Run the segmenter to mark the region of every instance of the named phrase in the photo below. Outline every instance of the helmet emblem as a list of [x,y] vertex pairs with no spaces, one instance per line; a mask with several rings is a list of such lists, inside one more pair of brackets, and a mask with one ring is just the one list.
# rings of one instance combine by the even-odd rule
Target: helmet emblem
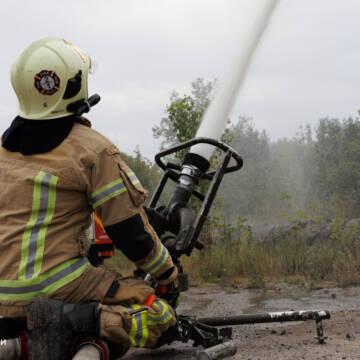
[[60,79],[54,71],[48,70],[42,70],[42,71],[35,75],[34,78],[34,85],[37,90],[43,95],[52,95],[58,91],[60,87]]

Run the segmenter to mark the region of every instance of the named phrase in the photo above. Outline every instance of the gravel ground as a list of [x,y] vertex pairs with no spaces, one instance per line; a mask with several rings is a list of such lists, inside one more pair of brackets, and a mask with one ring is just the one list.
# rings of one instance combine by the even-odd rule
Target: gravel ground
[[[326,344],[320,345],[314,337],[316,333],[315,322],[273,323],[235,326],[233,338],[238,347],[237,353],[231,359],[360,359],[360,288],[340,289],[325,289],[310,291],[295,287],[266,291],[236,289],[232,288],[224,290],[216,287],[210,288],[193,288],[188,292],[182,295],[179,313],[186,315],[195,315],[199,317],[210,316],[231,316],[244,313],[260,313],[269,311],[290,310],[330,310],[332,319],[323,321],[325,335],[328,336]],[[172,359],[176,360],[185,359],[195,359],[198,349],[194,348],[189,344],[175,343],[156,350],[143,350],[135,349],[128,352],[122,359],[129,360],[141,360],[150,359],[157,360]]]

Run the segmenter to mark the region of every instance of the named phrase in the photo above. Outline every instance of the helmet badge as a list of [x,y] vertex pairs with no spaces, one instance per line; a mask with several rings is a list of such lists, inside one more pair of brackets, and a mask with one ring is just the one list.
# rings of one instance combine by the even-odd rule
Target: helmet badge
[[60,87],[60,79],[54,71],[48,70],[42,70],[42,71],[35,75],[34,78],[34,85],[37,90],[43,95],[52,95],[58,91]]

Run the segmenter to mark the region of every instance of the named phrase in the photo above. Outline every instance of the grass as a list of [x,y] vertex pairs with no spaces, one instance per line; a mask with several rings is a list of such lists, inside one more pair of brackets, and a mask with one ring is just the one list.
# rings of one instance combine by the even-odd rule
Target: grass
[[[202,234],[201,240],[207,245],[202,252],[196,250],[188,257],[183,255],[182,262],[185,272],[189,274],[191,283],[199,285],[211,283],[234,285],[250,288],[264,288],[273,286],[277,283],[284,283],[315,288],[332,285],[342,287],[360,285],[360,229],[355,223],[344,226],[345,220],[342,212],[335,208],[334,213],[334,218],[329,224],[310,210],[310,215],[300,211],[295,217],[284,216],[286,221],[296,224],[291,231],[285,234],[279,234],[270,242],[264,242],[254,239],[250,227],[246,225],[246,219],[239,218],[238,223],[234,225],[225,225],[219,221],[207,225]],[[106,260],[106,265],[119,271],[125,275],[131,275],[135,267],[121,252],[116,252],[116,257]],[[304,235],[307,232],[321,226],[330,228],[331,232],[327,238],[309,243]],[[239,236],[234,239],[231,232],[236,230]]]
[[107,259],[104,261],[104,265],[109,268],[115,270],[119,272],[124,276],[131,276],[133,275],[133,271],[136,270],[136,267],[133,262],[132,262],[124,255],[123,255],[121,251],[117,250],[115,250],[115,256]]
[[[360,233],[357,225],[344,225],[344,220],[337,217],[328,225],[332,231],[329,237],[309,244],[304,234],[316,226],[326,225],[321,217],[307,216],[301,212],[301,218],[288,219],[299,225],[286,234],[280,234],[272,241],[266,243],[253,239],[251,230],[243,226],[238,239],[230,241],[211,241],[212,246],[202,253],[197,251],[182,261],[185,271],[189,273],[191,280],[197,283],[206,282],[212,282],[231,285],[238,284],[250,288],[263,288],[275,282],[285,282],[295,285],[304,285],[310,288],[315,288],[322,284],[331,284],[342,287],[360,285]],[[304,220],[307,220],[307,224],[304,228]]]

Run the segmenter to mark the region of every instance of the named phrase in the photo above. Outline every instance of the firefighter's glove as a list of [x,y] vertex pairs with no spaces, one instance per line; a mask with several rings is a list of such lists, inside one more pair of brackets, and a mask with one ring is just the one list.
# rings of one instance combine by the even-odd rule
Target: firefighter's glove
[[127,279],[117,280],[119,286],[114,297],[106,297],[104,303],[107,304],[114,304],[125,303],[129,305],[136,304],[143,304],[148,299],[151,294],[154,294],[154,290],[148,282],[142,280],[134,279]]
[[179,283],[178,279],[175,279],[172,283],[165,285],[158,285],[155,290],[155,294],[159,297],[165,300],[175,309],[176,309],[179,303],[179,298],[180,294],[179,287]]

